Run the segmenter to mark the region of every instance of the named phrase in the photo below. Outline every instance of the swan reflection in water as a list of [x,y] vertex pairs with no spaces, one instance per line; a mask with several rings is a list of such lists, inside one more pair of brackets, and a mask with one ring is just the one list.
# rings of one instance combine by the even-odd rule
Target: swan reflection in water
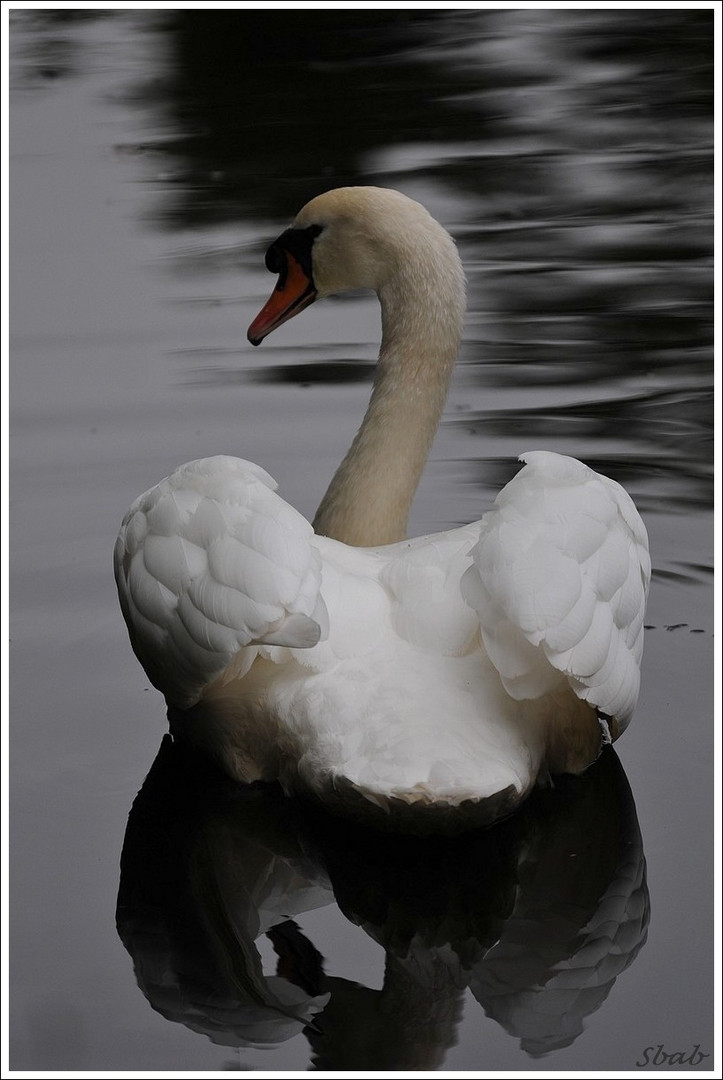
[[[129,815],[122,857],[117,916],[118,932],[133,961],[138,983],[153,1009],[226,1047],[273,1047],[305,1030],[318,1069],[412,1069],[441,1067],[446,1050],[454,1044],[466,986],[483,1009],[534,1057],[571,1045],[645,943],[649,913],[644,857],[633,797],[612,746],[582,776],[561,778],[553,788],[538,789],[515,815],[493,826],[454,837],[423,838],[382,833],[329,815],[326,811],[285,797],[275,785],[237,785],[167,736]],[[386,951],[382,990],[325,974],[326,958],[292,918],[335,901],[347,919],[359,926]],[[265,933],[277,956],[277,974],[266,976],[256,942]]]

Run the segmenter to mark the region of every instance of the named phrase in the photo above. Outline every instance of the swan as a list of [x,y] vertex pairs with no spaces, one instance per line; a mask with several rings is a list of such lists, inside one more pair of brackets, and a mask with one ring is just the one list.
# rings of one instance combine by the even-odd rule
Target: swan
[[444,407],[461,337],[465,308],[465,278],[452,236],[417,202],[396,191],[369,186],[333,189],[311,200],[266,252],[266,265],[279,281],[247,332],[253,345],[317,300],[346,289],[374,289],[381,305],[382,338],[369,405],[358,432],[324,495],[312,525],[279,496],[275,481],[259,465],[227,455],[185,464],[133,502],[123,521],[114,551],[115,578],[132,646],[150,681],[165,695],[172,734],[211,755],[231,777],[241,782],[268,781],[382,825],[422,832],[457,828],[460,821],[489,822],[511,813],[537,783],[556,773],[583,771],[626,728],[637,702],[650,562],[646,530],[630,496],[616,483],[574,459],[540,449],[522,454],[523,466],[479,521],[438,534],[409,539],[406,534],[410,506]]

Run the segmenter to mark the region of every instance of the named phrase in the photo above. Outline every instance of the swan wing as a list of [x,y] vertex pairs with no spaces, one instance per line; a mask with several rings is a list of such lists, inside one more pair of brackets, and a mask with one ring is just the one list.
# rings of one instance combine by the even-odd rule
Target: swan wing
[[320,595],[321,557],[309,542],[313,528],[302,516],[276,494],[276,482],[258,465],[232,457],[219,456],[188,463],[136,500],[125,517],[115,546],[114,565],[120,601],[134,650],[152,682],[164,693],[170,705],[187,709],[197,702],[204,688],[232,664],[236,675],[245,673],[257,653],[253,646],[267,644],[309,649],[327,633],[327,614]]
[[558,688],[561,674],[579,697],[616,722],[618,733],[626,727],[637,701],[640,680],[639,668],[643,645],[643,621],[650,576],[650,561],[646,530],[630,497],[619,485],[572,458],[538,450],[522,456],[525,466],[499,494],[493,510],[483,519],[479,540],[473,551],[473,565],[462,580],[464,597],[478,612],[484,645],[512,698],[535,698]]

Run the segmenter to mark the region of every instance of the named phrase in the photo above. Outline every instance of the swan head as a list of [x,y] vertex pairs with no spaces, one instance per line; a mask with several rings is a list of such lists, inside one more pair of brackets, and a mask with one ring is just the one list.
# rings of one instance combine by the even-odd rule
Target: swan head
[[334,189],[314,198],[302,208],[291,226],[276,239],[266,253],[266,268],[280,276],[271,297],[248,329],[248,340],[256,346],[271,332],[318,299],[347,290],[371,288],[382,298],[394,293],[395,287],[408,298],[415,292],[426,291],[425,301],[441,288],[443,303],[464,307],[464,276],[456,246],[448,233],[422,205],[397,191],[369,186]]

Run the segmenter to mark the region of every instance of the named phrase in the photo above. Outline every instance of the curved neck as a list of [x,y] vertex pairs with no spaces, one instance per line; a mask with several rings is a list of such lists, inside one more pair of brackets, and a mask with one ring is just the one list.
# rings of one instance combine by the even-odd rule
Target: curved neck
[[420,281],[413,274],[399,275],[378,291],[382,310],[382,341],[370,402],[364,419],[348,452],[334,476],[312,523],[316,532],[355,546],[378,546],[405,539],[411,505],[442,414],[459,345],[464,308],[464,280],[460,273],[441,275],[441,280]]

